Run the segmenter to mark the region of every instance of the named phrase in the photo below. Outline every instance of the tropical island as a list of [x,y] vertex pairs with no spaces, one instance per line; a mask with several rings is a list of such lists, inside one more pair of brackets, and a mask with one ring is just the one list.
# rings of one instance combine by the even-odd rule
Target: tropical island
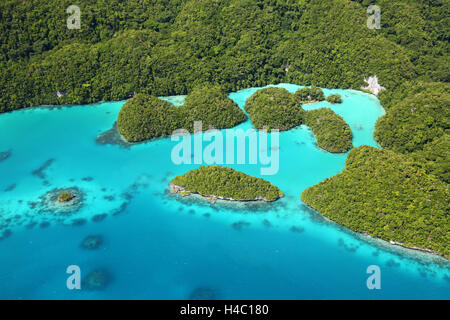
[[287,90],[283,88],[269,87],[257,91],[246,101],[245,110],[249,115],[249,117],[256,129],[267,129],[268,131],[275,129],[282,131],[289,130],[303,123],[304,111],[299,100]]
[[327,96],[326,101],[332,104],[338,104],[342,103],[342,98],[340,94],[334,94]]
[[310,127],[316,137],[318,146],[326,151],[334,153],[345,153],[353,147],[352,141],[353,135],[349,125],[344,121],[342,117],[337,114],[332,110],[328,108],[319,108],[321,109],[310,110],[305,113],[305,124]]
[[192,170],[171,180],[170,185],[171,193],[179,193],[183,196],[187,196],[191,194],[197,194],[209,199],[213,202],[217,199],[232,201],[260,201],[271,202],[283,197],[283,193],[275,186],[266,180],[259,178],[250,176],[242,172],[223,166],[214,165],[212,166],[200,166],[198,169]]
[[448,185],[433,176],[428,174],[423,164],[414,161],[408,157],[389,150],[381,150],[367,146],[362,146],[352,150],[347,157],[345,170],[339,174],[305,190],[301,196],[301,200],[330,219],[357,232],[363,233],[406,247],[437,253],[449,259],[450,255],[450,216],[448,210],[448,200],[450,196]]
[[271,87],[259,90],[246,101],[245,108],[254,126],[258,129],[277,129],[281,131],[285,131],[291,129],[300,125],[305,124],[311,128],[317,139],[317,145],[324,150],[334,153],[345,153],[353,147],[352,141],[353,135],[349,126],[342,118],[329,108],[323,108],[307,111],[302,108],[302,101],[317,102],[324,99],[324,95],[322,89],[314,87],[300,89],[294,94],[283,88]]
[[63,191],[65,192],[61,192],[57,197],[58,202],[62,203],[66,203],[74,199],[75,198],[75,194],[69,191]]
[[172,105],[168,102],[147,94],[137,94],[127,101],[123,106],[119,114],[117,121],[118,132],[129,142],[138,142],[154,138],[162,137],[170,135],[177,129],[185,129],[192,133],[194,130],[194,121],[202,121],[202,129],[207,130],[211,128],[220,129],[231,128],[241,123],[247,119],[245,114],[219,87],[213,86],[203,86],[194,89],[187,97],[184,105],[177,107]]
[[295,94],[303,104],[311,104],[319,102],[325,100],[325,97],[322,89],[315,86],[311,86],[311,88],[307,87],[302,88],[297,90]]
[[117,120],[117,129],[126,141],[131,142],[138,142],[158,137],[168,136],[178,127],[178,123],[176,115],[177,111],[176,108],[166,101],[162,100],[157,97],[145,94],[136,94],[133,98],[129,99],[122,107]]

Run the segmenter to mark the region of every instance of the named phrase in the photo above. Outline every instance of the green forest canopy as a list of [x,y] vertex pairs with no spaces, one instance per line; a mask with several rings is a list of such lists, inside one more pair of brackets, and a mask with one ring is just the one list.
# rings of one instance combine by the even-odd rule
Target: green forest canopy
[[[0,25],[0,112],[44,104],[76,104],[129,98],[134,92],[151,94],[157,96],[187,93],[198,85],[206,82],[222,86],[227,92],[249,87],[284,82],[325,87],[360,88],[364,78],[376,74],[384,87],[392,89],[404,82],[418,77],[427,81],[448,81],[449,68],[448,49],[448,1],[400,0],[395,3],[385,0],[376,2],[384,9],[381,30],[371,30],[366,27],[367,7],[372,1],[329,0],[252,0],[130,0],[125,2],[117,0],[87,1],[79,4],[81,12],[81,30],[71,30],[66,27],[66,8],[73,3],[68,0],[5,0],[0,3]],[[66,93],[61,97],[57,97],[56,92]]]
[[270,87],[259,90],[246,100],[245,109],[255,128],[260,129],[266,129],[269,131],[273,129],[277,129],[283,131],[291,129],[302,124],[305,111],[301,106],[300,100],[294,95],[284,88],[273,87]]
[[240,201],[250,201],[255,200],[274,201],[283,196],[283,193],[275,186],[263,179],[247,175],[241,172],[228,167],[214,165],[212,166],[201,166],[197,169],[191,170],[184,174],[174,178],[170,183],[184,188],[184,190],[193,193],[197,193],[204,196],[212,196]]
[[211,128],[220,129],[231,128],[246,120],[246,115],[219,87],[197,87],[187,97],[183,106],[176,107],[167,102],[162,100],[157,97],[146,94],[137,94],[126,102],[119,113],[117,124],[119,131],[126,140],[130,142],[138,142],[154,138],[167,136],[172,134],[177,129],[184,129],[194,133],[194,122],[198,121],[202,122],[202,130],[207,130]]
[[322,108],[314,110],[306,111],[301,106],[301,101],[319,101],[325,99],[323,92],[320,88],[304,88],[297,90],[294,95],[284,88],[273,87],[269,87],[257,91],[246,101],[245,108],[255,128],[260,129],[264,128],[268,130],[277,129],[281,131],[289,130],[302,124],[306,124],[311,128],[317,139],[317,145],[328,152],[339,153],[346,152],[352,148],[352,133],[350,128],[343,118],[338,115],[328,108]]
[[305,117],[305,124],[309,126],[313,132],[317,140],[317,145],[321,148],[329,152],[336,153],[343,153],[349,151],[353,146],[352,142],[353,134],[348,124],[344,120],[344,119],[329,108],[322,108],[318,109],[307,111]]
[[301,196],[303,201],[332,220],[357,232],[366,232],[371,235],[386,240],[399,242],[407,246],[423,248],[433,250],[450,259],[450,220],[448,200],[450,196],[448,185],[444,183],[432,175],[427,174],[422,164],[414,161],[408,157],[389,150],[380,150],[367,146],[363,146],[354,149],[349,153],[344,171],[339,174],[305,190]]

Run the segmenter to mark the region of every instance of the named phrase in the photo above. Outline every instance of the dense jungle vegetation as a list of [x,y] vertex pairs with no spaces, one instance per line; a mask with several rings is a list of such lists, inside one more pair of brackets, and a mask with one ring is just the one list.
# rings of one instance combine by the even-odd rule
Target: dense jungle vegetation
[[117,122],[118,130],[127,141],[132,142],[138,142],[154,138],[167,136],[172,134],[175,129],[185,129],[190,132],[194,132],[194,121],[202,121],[202,130],[207,130],[211,128],[222,129],[233,127],[247,119],[245,114],[220,88],[211,86],[207,87],[195,88],[187,97],[183,106],[176,107],[165,101],[151,95],[145,94],[136,94],[124,104],[119,114]]
[[[79,4],[81,12],[81,29],[68,29],[66,8],[73,3],[67,0],[5,0],[0,3],[0,69],[0,112],[44,104],[86,103],[104,100],[118,100],[128,98],[136,92],[156,95],[186,94],[199,84],[208,83],[220,85],[226,92],[248,87],[281,82],[327,87],[360,88],[365,77],[376,74],[384,87],[392,89],[404,82],[418,77],[425,80],[448,81],[448,1],[400,0],[393,4],[389,1],[376,1],[383,9],[381,30],[371,30],[366,27],[368,1],[332,0],[144,0],[88,0]],[[56,92],[66,93],[58,98]]]
[[321,148],[329,152],[336,153],[345,153],[353,147],[352,141],[353,135],[349,125],[344,120],[344,119],[329,108],[321,108],[318,109],[307,111],[305,115],[305,124],[309,126],[313,132],[317,140],[317,145]]
[[260,129],[264,128],[268,130],[277,129],[283,131],[293,128],[302,124],[305,111],[301,106],[299,99],[284,88],[270,87],[256,91],[250,98],[248,98],[244,107],[255,128]]
[[184,174],[174,178],[170,183],[184,188],[185,191],[192,193],[197,193],[204,196],[213,196],[241,201],[250,201],[255,200],[274,201],[283,196],[283,193],[275,186],[263,179],[250,176],[228,167],[213,165],[215,166],[201,166],[197,169],[191,170]]
[[338,104],[342,103],[342,98],[340,94],[332,94],[334,95],[329,95],[326,99],[326,101],[332,104]]
[[160,99],[157,97],[145,94],[136,94],[133,98],[129,99],[123,106],[118,116],[117,123],[118,130],[125,139],[130,142],[138,142],[158,137],[169,136],[178,126],[181,121],[178,116],[177,108],[168,102]]
[[367,146],[363,146],[354,149],[349,153],[344,171],[339,174],[305,190],[301,197],[304,202],[338,223],[358,232],[366,232],[373,236],[402,243],[406,246],[423,248],[432,250],[450,258],[450,228],[449,201],[450,193],[447,185],[434,176],[428,174],[422,164],[414,161],[410,157],[388,150],[380,150]]
[[325,100],[325,97],[322,89],[314,86],[310,87],[305,87],[297,90],[295,94],[299,98],[302,103],[317,102]]
[[260,129],[266,128],[267,130],[276,129],[283,131],[291,129],[305,123],[311,128],[317,139],[317,145],[328,152],[339,153],[346,152],[352,148],[352,133],[347,123],[338,115],[328,108],[322,108],[309,111],[305,111],[301,106],[301,102],[321,101],[325,99],[323,92],[320,88],[304,88],[300,89],[294,94],[283,88],[273,87],[269,87],[257,91],[246,101],[245,108],[255,128]]

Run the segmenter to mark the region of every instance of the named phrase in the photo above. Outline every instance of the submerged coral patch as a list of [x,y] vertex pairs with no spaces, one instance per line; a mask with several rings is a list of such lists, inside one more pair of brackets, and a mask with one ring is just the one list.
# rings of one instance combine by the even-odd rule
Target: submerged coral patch
[[190,294],[187,300],[216,300],[217,298],[217,294],[212,288],[205,287],[201,287],[194,289]]
[[104,269],[96,269],[90,273],[83,279],[82,283],[82,287],[83,289],[92,290],[104,290],[110,282],[111,281],[111,277],[109,273]]
[[89,250],[94,250],[99,249],[103,242],[103,240],[102,236],[98,235],[90,235],[83,239],[83,240],[80,246],[81,246],[81,248]]
[[232,224],[232,228],[239,231],[242,230],[243,227],[246,227],[250,225],[250,223],[248,222],[243,221],[240,221],[236,222]]
[[290,229],[291,231],[296,233],[300,233],[304,232],[305,229],[302,227],[292,226]]
[[131,143],[126,141],[118,131],[117,122],[115,122],[112,128],[98,135],[96,139],[96,143],[100,145],[117,145],[124,148],[130,148],[130,146],[134,144]]
[[2,240],[8,238],[10,235],[11,237],[12,231],[9,229],[7,229],[3,231],[0,235],[0,240]]
[[271,227],[272,225],[270,221],[266,219],[265,218],[262,222],[265,227]]
[[4,192],[8,192],[12,191],[16,188],[16,184],[11,184],[13,185],[10,185],[4,189]]
[[0,162],[4,161],[9,158],[12,154],[12,151],[11,150],[7,150],[7,151],[0,152]]
[[91,220],[94,222],[99,222],[104,220],[107,216],[107,214],[105,213],[103,214],[97,214],[93,216]]
[[55,160],[56,159],[49,159],[42,165],[38,168],[36,170],[32,171],[32,174],[38,177],[43,180],[45,180],[47,176],[46,175],[46,170],[52,165]]
[[74,226],[82,226],[86,224],[87,222],[87,220],[85,219],[79,218],[81,219],[76,219],[72,220],[72,221],[71,225]]
[[43,229],[49,227],[50,225],[50,223],[46,221],[42,222],[41,222],[39,226],[41,226],[39,227]]
[[351,253],[356,252],[359,247],[358,245],[349,244],[345,242],[342,238],[339,238],[338,243],[339,246],[343,247],[346,251],[351,252]]
[[37,224],[37,222],[32,221],[30,222],[25,226],[27,229],[31,229],[35,227]]
[[109,196],[104,196],[103,198],[106,200],[110,201],[114,201],[115,200],[115,196],[111,195]]
[[389,267],[399,267],[400,265],[400,263],[393,259],[389,259],[386,264]]

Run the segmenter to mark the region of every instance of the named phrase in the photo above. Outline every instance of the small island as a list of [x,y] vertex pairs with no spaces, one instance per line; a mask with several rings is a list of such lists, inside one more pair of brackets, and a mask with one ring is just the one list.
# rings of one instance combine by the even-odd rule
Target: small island
[[315,86],[311,86],[309,89],[309,87],[305,87],[297,90],[295,94],[303,104],[311,104],[319,102],[325,100],[325,97],[322,89]]
[[269,130],[276,129],[283,131],[291,129],[302,124],[305,111],[301,106],[301,104],[298,98],[287,90],[283,88],[274,87],[270,87],[259,90],[246,101],[245,108],[255,128],[260,129],[265,129]]
[[332,94],[334,95],[329,95],[326,99],[326,101],[332,104],[338,104],[342,103],[342,98],[340,94]]
[[128,142],[139,142],[155,138],[169,136],[177,129],[185,129],[192,133],[194,130],[194,121],[202,121],[202,130],[207,130],[211,128],[220,129],[231,128],[245,121],[247,118],[245,114],[234,101],[229,98],[218,86],[205,86],[195,88],[187,97],[184,105],[177,107],[155,96],[144,94],[136,94],[124,104],[119,114],[117,121],[117,129],[124,139]]
[[357,232],[380,238],[393,244],[424,251],[436,253],[450,259],[450,243],[449,239],[450,219],[448,212],[448,201],[450,197],[448,185],[438,179],[432,175],[428,175],[423,165],[413,161],[410,157],[388,150],[382,150],[367,146],[362,146],[352,150],[347,157],[345,169],[339,174],[307,189],[301,194],[301,200],[330,219]]
[[[277,129],[281,131],[285,131],[291,129],[300,125],[305,124],[311,128],[317,139],[317,145],[321,148],[332,153],[345,153],[353,147],[352,141],[353,135],[349,126],[341,117],[328,108],[323,108],[307,111],[302,108],[300,100],[317,101],[323,99],[323,93],[321,89],[313,86],[311,89],[307,87],[300,89],[294,94],[283,88],[272,87],[261,89],[251,96],[246,102],[245,109],[248,113],[253,125],[258,129]],[[335,101],[340,98],[340,94],[339,97],[331,98]]]
[[306,112],[305,119],[306,124],[310,127],[316,137],[318,146],[327,151],[333,153],[345,153],[353,147],[352,141],[353,135],[349,125],[344,121],[342,117],[337,114],[329,108],[321,108],[319,109],[311,110]]
[[271,202],[283,197],[283,193],[275,186],[263,179],[250,176],[244,173],[228,167],[215,165],[213,166],[201,166],[197,169],[189,171],[182,175],[175,177],[170,183],[171,193],[178,193],[184,196],[192,194],[198,194],[210,200],[214,203],[217,199],[231,201],[262,201]]
[[61,188],[56,188],[49,191],[44,194],[36,201],[32,201],[29,203],[31,208],[38,208],[39,212],[44,213],[50,213],[59,216],[65,216],[70,215],[74,213],[80,209],[84,204],[84,200],[85,196],[83,191],[77,187],[73,187]]
[[216,86],[205,86],[201,87],[197,87],[189,93],[185,101],[185,104],[178,108],[182,119],[180,128],[188,129],[191,132],[195,132],[193,127],[194,121],[202,121],[202,129],[207,130],[211,128],[220,129],[225,129],[234,127],[247,120],[247,117],[242,109],[231,99],[227,95],[223,90]]
[[75,198],[75,194],[71,192],[67,191],[60,193],[57,198],[59,203],[66,203],[74,199]]

